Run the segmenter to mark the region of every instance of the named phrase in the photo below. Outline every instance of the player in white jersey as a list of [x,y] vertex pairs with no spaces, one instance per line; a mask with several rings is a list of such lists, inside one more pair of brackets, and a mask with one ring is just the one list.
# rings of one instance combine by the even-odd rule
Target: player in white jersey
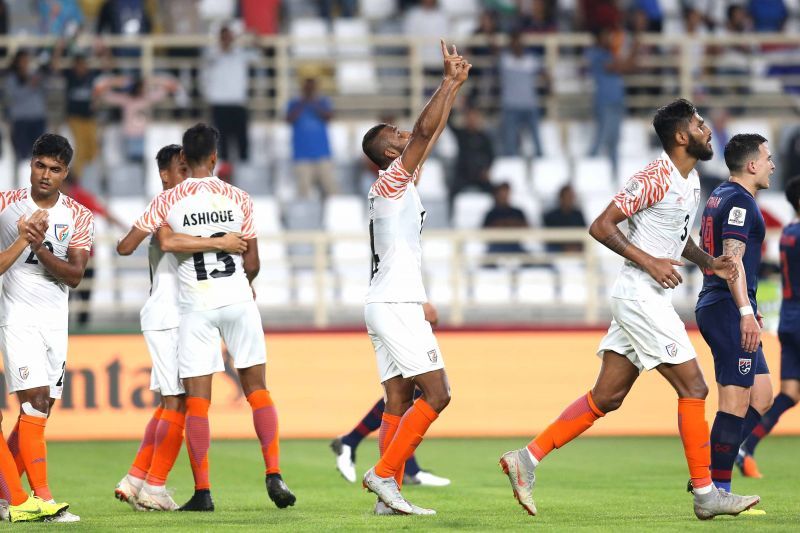
[[[141,328],[152,360],[151,389],[161,394],[161,402],[147,425],[138,453],[128,473],[116,486],[115,495],[119,500],[129,503],[134,509],[173,510],[178,508],[165,488],[166,479],[180,450],[185,422],[185,392],[178,373],[178,328],[180,320],[178,305],[177,259],[174,254],[162,251],[156,236],[150,239],[148,250],[151,284],[150,296],[140,312]],[[242,253],[246,248],[245,241],[235,232],[224,236],[212,238],[175,234],[173,250],[186,253],[205,252]],[[181,145],[164,146],[155,157],[164,190],[172,189],[187,178],[188,170],[181,158]],[[149,234],[134,226],[117,245],[119,255],[130,255]]]
[[[414,451],[430,425],[450,401],[450,391],[442,357],[430,325],[425,319],[423,305],[427,300],[422,280],[420,233],[426,216],[415,185],[419,170],[443,129],[457,94],[467,78],[471,66],[453,49],[451,54],[443,41],[444,75],[442,82],[421,113],[412,131],[402,131],[394,125],[378,124],[365,134],[362,144],[363,151],[380,169],[378,178],[369,191],[369,227],[372,252],[372,277],[366,298],[365,320],[377,357],[379,376],[387,397],[382,418],[380,443],[381,459],[364,475],[363,486],[378,495],[375,513],[432,514],[436,512],[411,505],[400,493],[404,464]],[[415,385],[421,389],[422,397],[413,402]]]
[[[30,187],[0,194],[0,247],[7,248],[18,238],[17,222],[23,216],[44,208],[48,214],[48,225],[42,240],[30,243],[30,251],[22,254],[5,273],[0,301],[0,348],[3,352],[6,383],[9,391],[16,394],[20,403],[20,413],[17,425],[8,438],[11,451],[20,458],[34,494],[45,500],[52,500],[47,478],[47,456],[44,432],[54,401],[61,397],[67,356],[68,290],[77,286],[83,277],[93,240],[93,218],[88,209],[58,191],[67,175],[73,152],[66,138],[53,134],[44,134],[35,141],[32,150]],[[60,518],[76,522],[77,516],[67,513]]]
[[[735,278],[738,272],[731,256],[712,257],[699,249],[689,234],[700,200],[700,186],[695,164],[712,158],[711,132],[690,102],[681,98],[659,109],[652,123],[665,151],[660,157],[630,179],[590,228],[590,235],[626,260],[613,288],[611,301],[612,323],[598,350],[602,363],[595,386],[569,406],[559,417],[524,448],[508,452],[501,457],[500,463],[510,482],[516,498],[529,514],[535,515],[536,510],[532,494],[537,466],[546,455],[577,437],[601,417],[619,407],[641,372],[656,368],[678,393],[678,424],[690,473],[694,496],[694,512],[699,519],[708,519],[721,514],[738,514],[759,502],[759,496],[738,496],[718,491],[711,482],[710,469],[709,429],[705,417],[705,400],[708,390],[687,333],[671,302],[673,289],[683,281],[675,266],[682,266],[681,256],[724,279]],[[617,225],[628,220],[628,236],[623,235]]]
[[184,133],[182,153],[192,177],[155,197],[135,226],[146,232],[156,231],[163,251],[175,251],[174,242],[182,234],[210,237],[221,237],[228,233],[239,233],[248,246],[242,254],[216,253],[178,253],[178,297],[180,314],[178,359],[180,376],[186,390],[186,436],[195,478],[195,494],[181,510],[213,510],[208,473],[208,450],[210,443],[208,417],[213,373],[224,370],[220,341],[224,341],[238,371],[243,391],[252,409],[254,426],[260,441],[266,468],[267,494],[280,509],[294,504],[296,499],[280,475],[277,413],[265,382],[266,351],[261,319],[250,284],[260,268],[252,210],[252,201],[247,193],[220,180],[213,174],[217,161],[218,131],[204,124],[198,124]]

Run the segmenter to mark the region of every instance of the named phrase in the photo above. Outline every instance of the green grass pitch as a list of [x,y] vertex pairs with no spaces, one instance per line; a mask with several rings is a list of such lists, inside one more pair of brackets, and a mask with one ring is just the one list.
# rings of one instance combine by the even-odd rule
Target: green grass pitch
[[[61,528],[98,531],[124,531],[147,530],[191,532],[237,530],[311,531],[396,530],[463,530],[482,531],[534,529],[552,531],[658,531],[735,529],[789,531],[797,527],[800,511],[800,438],[770,437],[760,445],[758,457],[764,480],[733,479],[735,492],[761,495],[766,516],[722,517],[706,523],[695,520],[691,507],[691,496],[684,491],[687,471],[678,437],[668,438],[583,438],[554,453],[540,466],[535,494],[539,515],[531,518],[518,506],[496,461],[504,451],[523,445],[526,439],[432,439],[421,444],[419,458],[422,465],[453,480],[452,486],[444,488],[407,487],[405,493],[412,502],[435,508],[439,514],[434,517],[372,516],[373,497],[343,480],[335,470],[327,440],[288,440],[282,443],[282,465],[286,481],[299,498],[295,507],[279,511],[266,497],[261,456],[256,440],[211,442],[211,478],[217,511],[213,513],[137,513],[113,498],[113,487],[126,471],[138,445],[133,442],[50,443],[49,447],[51,488],[58,499],[71,502],[73,511],[82,517],[81,524],[14,524],[27,531]],[[184,450],[167,484],[175,490],[175,500],[181,505],[192,493],[192,480]],[[361,474],[376,459],[376,443],[369,439],[359,448],[358,469]]]

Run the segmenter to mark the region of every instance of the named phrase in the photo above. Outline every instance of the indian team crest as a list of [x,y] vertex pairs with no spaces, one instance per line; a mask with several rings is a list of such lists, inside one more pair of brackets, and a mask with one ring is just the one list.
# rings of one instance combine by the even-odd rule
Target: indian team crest
[[739,358],[738,367],[740,374],[745,375],[749,374],[751,370],[752,364],[752,360],[748,358]]
[[668,356],[673,358],[677,356],[678,350],[677,344],[676,343],[672,343],[670,344],[665,346],[666,352]]
[[54,224],[54,230],[56,237],[59,242],[66,242],[69,237],[69,225],[65,224]]
[[29,376],[29,369],[26,365],[25,367],[20,367],[19,369],[19,373],[22,380],[26,380]]
[[438,360],[438,355],[436,350],[435,349],[427,352],[427,355],[431,363],[436,363]]

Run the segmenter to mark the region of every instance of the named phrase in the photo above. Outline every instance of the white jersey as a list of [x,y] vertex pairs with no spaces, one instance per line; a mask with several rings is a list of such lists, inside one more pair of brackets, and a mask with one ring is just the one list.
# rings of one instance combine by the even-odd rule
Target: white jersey
[[385,171],[379,171],[378,178],[371,188],[368,196],[369,206],[369,224],[372,255],[372,276],[365,303],[425,303],[427,299],[422,277],[421,262],[422,257],[421,232],[425,217],[425,212],[414,184],[418,172],[412,175],[407,172],[398,156]]
[[[660,157],[630,178],[621,191],[612,200],[628,217],[628,241],[652,256],[662,258],[680,259],[694,221],[700,201],[700,184],[697,171],[693,169],[687,178],[683,177],[673,164],[665,151]],[[671,299],[673,290],[663,288],[645,271],[634,262],[626,260],[612,290],[612,297],[633,300],[645,300],[654,296]]]
[[[156,232],[161,226],[168,225],[174,232],[203,237],[218,237],[232,232],[241,233],[243,238],[247,240],[256,238],[252,215],[252,200],[247,193],[213,176],[204,178],[190,178],[170,190],[164,191],[152,200],[146,211],[134,225],[146,232]],[[178,299],[181,313],[214,309],[242,302],[253,301],[252,292],[245,274],[241,255],[221,252],[176,254],[178,265],[179,295]]]
[[178,261],[174,254],[162,252],[156,235],[152,235],[150,242],[148,252],[151,282],[150,296],[140,311],[141,331],[156,331],[177,328],[180,322],[180,314],[178,304]]
[[[39,262],[33,252],[26,249],[4,274],[0,302],[0,326],[13,325],[36,325],[56,329],[66,329],[68,324],[68,287],[50,274]],[[47,210],[49,223],[43,244],[58,258],[66,261],[68,248],[91,250],[94,234],[93,215],[87,208],[64,194],[60,194],[55,205]],[[22,215],[28,217],[40,208],[33,202],[29,187],[0,193],[0,246],[6,250],[18,237],[17,222]]]

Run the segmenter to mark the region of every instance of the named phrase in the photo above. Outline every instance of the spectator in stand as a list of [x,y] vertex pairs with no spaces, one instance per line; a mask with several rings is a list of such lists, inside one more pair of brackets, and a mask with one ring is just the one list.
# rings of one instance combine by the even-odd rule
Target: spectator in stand
[[333,115],[332,105],[328,98],[317,94],[317,81],[313,78],[308,78],[303,81],[301,96],[293,99],[289,102],[287,110],[287,120],[292,127],[293,162],[298,194],[301,198],[309,198],[313,185],[318,184],[326,196],[335,194],[337,190],[329,142],[327,124]]
[[211,107],[212,123],[220,131],[219,156],[222,164],[219,170],[220,177],[224,178],[230,175],[229,145],[235,140],[240,161],[245,162],[249,161],[249,141],[248,137],[249,111],[247,107],[248,91],[248,76],[251,63],[258,59],[257,51],[236,45],[233,31],[224,25],[219,32],[219,45],[206,51],[204,59],[203,85],[206,100]]
[[39,17],[41,30],[44,34],[61,36],[70,35],[75,35],[84,22],[84,17],[81,9],[76,0],[38,0]]
[[[525,215],[523,211],[510,205],[510,195],[511,189],[508,183],[497,184],[494,190],[495,205],[486,213],[483,224],[483,228],[525,228],[529,226]],[[505,241],[501,242],[490,242],[487,252],[490,254],[523,254],[528,252],[522,246],[519,241]]]
[[319,11],[321,17],[331,20],[337,16],[349,18],[356,16],[358,9],[358,4],[357,0],[321,0],[319,3]]
[[[713,70],[716,76],[723,78],[730,77],[725,83],[711,88],[710,92],[715,95],[729,95],[734,94],[745,95],[749,92],[750,80],[750,66],[752,57],[755,50],[753,46],[744,43],[740,44],[710,47],[710,53],[715,56],[713,62]],[[752,21],[745,6],[737,4],[728,5],[725,27],[718,30],[721,35],[733,35],[744,34],[752,31]],[[744,108],[740,107],[733,110],[735,114]]]
[[642,12],[644,17],[646,20],[646,28],[643,30],[649,33],[661,33],[663,28],[663,12],[662,12],[659,0],[634,0],[634,1],[631,7]]
[[37,138],[45,132],[47,117],[46,97],[45,88],[49,73],[49,67],[39,68],[27,50],[18,50],[11,63],[5,82],[5,93],[7,113],[10,123],[11,139],[17,161],[28,159],[31,154],[32,145]]
[[441,49],[439,41],[444,29],[449,27],[449,20],[446,14],[437,4],[437,0],[421,0],[419,6],[413,7],[406,12],[404,20],[404,34],[410,37],[414,37],[423,42],[420,46],[421,61],[426,74],[431,75],[441,76]]
[[[181,87],[174,79],[165,77],[155,77],[145,80],[138,78],[131,79],[125,76],[101,80],[96,87],[96,92],[106,103],[120,107],[122,112],[122,127],[127,161],[139,163],[143,161],[144,155],[144,138],[153,105],[167,98],[170,94],[174,94]],[[111,90],[126,87],[126,91],[120,92]]]
[[[586,223],[582,211],[577,207],[576,194],[571,185],[564,185],[559,192],[559,197],[558,206],[544,214],[543,219],[543,226],[547,228],[587,228]],[[547,245],[548,251],[555,252],[582,252],[583,246],[581,242],[567,242],[565,243],[551,243]]]
[[539,57],[525,50],[520,33],[516,32],[511,35],[509,49],[501,54],[499,61],[499,73],[501,88],[501,130],[502,150],[505,156],[519,156],[521,133],[523,129],[528,129],[534,143],[534,156],[542,156],[542,147],[539,135],[539,102],[538,89],[539,83],[544,77]]
[[520,14],[518,24],[518,29],[525,33],[549,33],[554,32],[558,29],[555,17],[556,2],[552,0],[525,0],[517,3],[520,7]]
[[451,118],[449,126],[457,141],[458,151],[455,167],[455,174],[450,192],[451,200],[462,191],[470,189],[477,189],[484,192],[493,193],[494,187],[489,180],[489,171],[495,155],[491,137],[484,127],[482,114],[476,107],[470,107],[465,111],[463,125],[457,126]]
[[469,51],[470,62],[474,65],[470,74],[472,82],[469,98],[472,105],[484,104],[484,108],[495,110],[495,104],[497,93],[497,78],[496,57],[498,53],[497,36],[499,30],[497,12],[486,10],[480,14],[478,28],[474,31],[474,36],[483,38],[487,42],[472,46]]
[[748,5],[750,17],[752,18],[754,30],[758,32],[782,32],[789,15],[788,10],[785,4],[784,0],[750,0]]
[[594,157],[600,155],[601,149],[605,149],[611,162],[613,175],[618,172],[618,146],[620,138],[622,121],[625,114],[625,84],[622,75],[635,70],[639,46],[638,41],[634,40],[626,56],[621,52],[614,53],[614,30],[606,28],[596,33],[596,44],[587,50],[587,61],[590,74],[595,84],[594,107],[596,126],[595,137],[589,155]]
[[[61,192],[79,203],[88,209],[95,215],[105,218],[108,222],[119,229],[127,231],[128,226],[112,213],[97,199],[95,195],[80,185],[78,175],[71,172],[61,184]],[[78,326],[85,328],[88,324],[90,316],[88,309],[88,303],[91,297],[94,271],[91,259],[85,270],[82,282],[83,287],[70,292],[70,296],[82,302],[85,307],[78,312],[77,317]],[[94,250],[90,252],[92,258]]]

